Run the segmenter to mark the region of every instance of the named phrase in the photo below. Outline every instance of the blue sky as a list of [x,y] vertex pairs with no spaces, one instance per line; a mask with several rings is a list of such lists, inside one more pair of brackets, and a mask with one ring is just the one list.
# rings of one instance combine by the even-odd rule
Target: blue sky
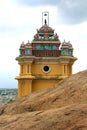
[[36,32],[36,29],[41,27],[42,25],[42,12],[47,11],[49,11],[50,16],[50,20],[49,25],[53,28],[54,28],[56,33],[58,34],[61,41],[62,43],[64,39],[67,41],[71,41],[72,44],[74,48],[74,54],[78,59],[73,66],[73,73],[77,73],[78,72],[86,69],[87,65],[86,57],[87,53],[87,28],[86,30],[87,24],[87,0],[81,0],[83,1],[77,0],[52,0],[54,1],[48,0],[30,0],[32,1],[26,0],[4,0],[0,1],[0,57],[1,61],[0,68],[0,88],[4,87],[16,87],[17,89],[17,81],[13,78],[18,75],[19,75],[19,66],[17,62],[15,59],[19,54],[19,47],[23,40],[25,43],[29,40],[32,41],[33,37]]

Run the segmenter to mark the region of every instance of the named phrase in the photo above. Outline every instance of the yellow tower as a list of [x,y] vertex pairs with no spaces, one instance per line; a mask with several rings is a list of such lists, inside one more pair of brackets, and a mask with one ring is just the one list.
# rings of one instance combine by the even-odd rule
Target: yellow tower
[[72,75],[72,66],[74,62],[77,58],[76,59],[73,55],[73,50],[72,46],[70,42],[65,42],[65,40],[62,44],[60,40],[59,41],[59,36],[53,31],[55,30],[50,27],[49,26],[49,13],[47,12],[43,12],[42,15],[43,17],[42,22],[42,26],[37,32],[34,36],[34,38],[32,42],[30,44],[29,41],[25,45],[23,42],[20,46],[20,54],[16,59],[18,62],[20,66],[20,72],[19,76],[15,76],[18,81],[18,97],[20,98],[33,92],[51,87],[55,85],[60,80],[66,77],[68,77]]

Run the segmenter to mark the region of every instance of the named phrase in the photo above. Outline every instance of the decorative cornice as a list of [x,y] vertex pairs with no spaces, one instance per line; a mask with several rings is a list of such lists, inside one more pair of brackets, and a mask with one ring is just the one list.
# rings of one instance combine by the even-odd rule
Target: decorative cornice
[[16,60],[20,62],[18,63],[22,62],[25,63],[23,62],[28,62],[32,63],[34,61],[35,57],[36,56],[18,56],[20,57],[16,57]]
[[51,41],[41,41],[43,40],[39,41],[33,40],[32,43],[52,43],[50,44],[54,43],[61,44],[61,42],[59,41],[49,40]]
[[20,56],[15,59],[18,61],[20,62],[18,63],[23,63],[27,62],[32,63],[34,62],[36,64],[53,64],[64,63],[68,63],[73,64],[75,60],[76,62],[77,58],[72,56],[66,56],[52,57],[42,57],[28,56],[24,56],[20,57]]
[[29,75],[30,76],[25,75],[27,76],[23,75],[25,76],[16,76],[15,78],[16,80],[20,80],[23,79],[21,80],[26,79],[35,79],[35,76]]
[[51,79],[56,80],[60,80],[69,76],[58,75],[56,76],[40,76],[36,75],[38,76],[16,76],[15,79],[18,80],[28,80],[26,79],[31,80],[53,80]]

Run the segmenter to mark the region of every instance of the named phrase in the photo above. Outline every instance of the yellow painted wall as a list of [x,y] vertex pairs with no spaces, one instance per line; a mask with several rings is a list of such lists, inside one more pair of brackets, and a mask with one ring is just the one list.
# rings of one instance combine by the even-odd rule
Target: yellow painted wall
[[[49,77],[52,78],[54,76],[66,76],[64,77],[71,76],[72,74],[72,65],[70,64],[61,64],[63,63],[59,64],[35,64],[24,63],[20,64],[20,76],[19,76],[20,78],[18,80],[18,96],[19,98],[29,94],[36,91],[44,89],[51,87],[52,87],[57,83],[58,83],[59,80],[54,79],[41,79],[42,78],[36,79],[26,79],[26,75],[27,77],[28,75],[32,77],[33,76],[38,77],[36,76],[42,77],[47,76],[47,78]],[[43,72],[43,68],[45,65],[49,66],[52,69],[47,73]],[[23,79],[20,77],[23,76]]]
[[21,64],[20,65],[20,73],[21,77],[23,75],[30,75],[31,73],[31,64],[29,63],[23,63]]
[[57,80],[33,80],[32,85],[32,92],[39,91],[37,90],[42,90],[47,88],[52,87],[59,81]]
[[50,72],[46,73],[43,72],[43,66],[47,65],[45,64],[32,64],[32,65],[28,63],[23,63],[25,64],[21,64],[20,67],[20,75],[29,75],[30,74],[35,75],[50,76],[66,75],[68,75],[68,76],[72,74],[72,65],[70,64],[46,64],[51,67],[51,68]]
[[[31,69],[32,75],[36,75],[49,76],[54,76],[63,75],[68,76],[72,74],[71,67],[73,66],[70,64],[46,64],[51,67],[51,68],[50,72],[46,73],[43,72],[43,66],[47,65],[45,64],[32,64],[32,71]],[[64,68],[64,66],[65,66],[65,67]],[[64,71],[64,69],[65,69],[65,70]]]
[[26,80],[22,79],[24,80],[18,80],[18,96],[19,98],[26,95],[30,94],[32,91],[32,80]]
[[47,75],[51,76],[60,75],[62,73],[62,69],[61,64],[47,64],[48,65],[51,69],[48,73],[44,73],[43,70],[43,68],[46,64],[33,64],[32,67],[32,75],[36,75],[40,74],[44,76],[46,75],[49,76]]

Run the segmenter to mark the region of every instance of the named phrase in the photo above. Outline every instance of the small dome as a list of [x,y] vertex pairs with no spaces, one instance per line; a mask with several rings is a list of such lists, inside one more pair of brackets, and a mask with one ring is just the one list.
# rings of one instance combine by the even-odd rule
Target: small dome
[[53,29],[46,24],[45,24],[37,31],[40,33],[45,33],[54,32],[54,29]]
[[21,46],[25,46],[24,41],[23,41],[21,45]]
[[69,42],[71,41],[67,42],[64,40],[64,42],[62,44],[61,48],[72,48],[72,44]]
[[25,47],[25,45],[23,41],[21,45],[20,44],[20,49],[24,49]]
[[70,42],[70,41],[66,43],[68,45],[66,46],[72,47],[72,44]]
[[25,48],[32,48],[32,47],[31,43],[26,43]]

